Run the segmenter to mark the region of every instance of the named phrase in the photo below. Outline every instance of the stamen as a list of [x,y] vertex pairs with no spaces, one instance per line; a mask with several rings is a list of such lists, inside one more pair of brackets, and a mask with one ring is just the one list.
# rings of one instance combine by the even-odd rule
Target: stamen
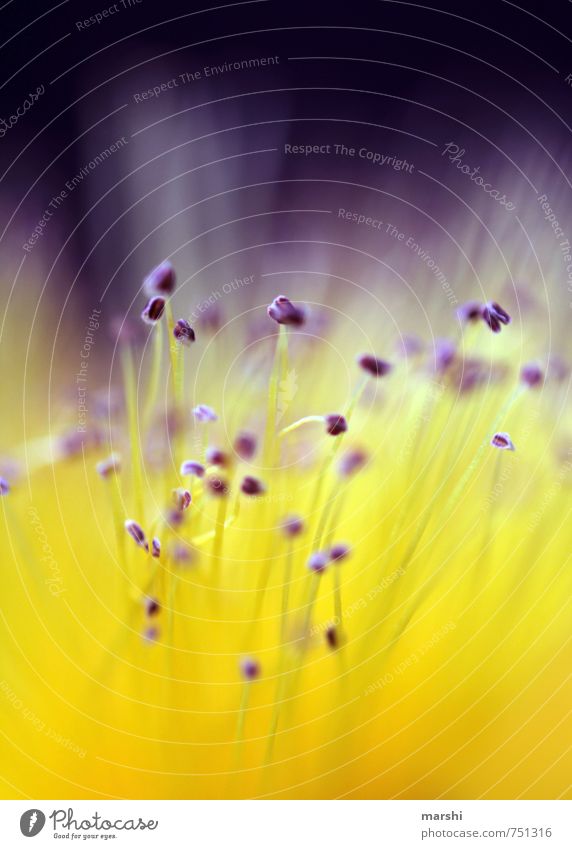
[[214,410],[210,407],[204,404],[200,404],[193,409],[193,414],[198,422],[204,423],[205,422],[212,422],[217,421],[218,417]]
[[350,547],[346,544],[342,543],[338,543],[333,546],[330,550],[329,554],[331,561],[338,563],[345,559],[349,556],[351,551]]
[[143,285],[144,291],[147,296],[151,298],[155,296],[169,296],[175,291],[176,281],[175,271],[172,265],[169,261],[164,261],[154,269],[150,273],[145,279]]
[[138,546],[143,548],[147,551],[150,549],[144,532],[141,526],[135,521],[130,519],[125,521],[124,526],[127,533],[131,536]]
[[456,354],[456,348],[455,344],[452,340],[444,338],[435,339],[435,368],[438,373],[444,373],[454,362]]
[[257,496],[263,494],[266,490],[265,486],[257,478],[250,476],[245,476],[241,484],[241,491],[245,494],[251,496]]
[[344,477],[349,477],[353,475],[358,471],[365,466],[368,460],[368,456],[365,451],[358,449],[352,449],[342,456],[339,462],[338,467],[339,474]]
[[510,316],[497,302],[488,302],[482,309],[481,314],[484,321],[495,334],[501,331],[501,325],[507,325],[512,321]]
[[160,610],[160,606],[159,602],[156,598],[152,597],[147,597],[144,602],[145,606],[145,611],[146,615],[150,618],[158,615]]
[[323,417],[326,425],[326,432],[333,436],[337,436],[347,431],[348,427],[347,422],[344,416],[339,414],[330,414]]
[[141,314],[141,317],[144,322],[150,325],[155,325],[156,322],[160,320],[165,308],[165,299],[161,297],[154,297],[149,300]]
[[219,477],[209,477],[207,480],[207,486],[211,494],[218,497],[224,497],[228,494],[229,490],[227,481]]
[[327,552],[319,551],[313,553],[310,557],[307,564],[307,568],[312,572],[319,574],[323,573],[327,567],[330,559]]
[[502,450],[506,450],[515,451],[515,447],[508,433],[504,432],[496,432],[491,440],[491,445],[498,448]]
[[337,649],[340,643],[339,639],[339,635],[337,630],[335,626],[332,624],[326,628],[325,635],[328,646],[333,650]]
[[157,537],[153,537],[152,541],[151,552],[153,558],[159,558],[161,553],[161,545],[160,541]]
[[234,448],[239,457],[243,460],[249,460],[253,458],[256,452],[257,446],[257,439],[255,435],[249,432],[241,431],[237,436],[234,443]]
[[107,478],[114,474],[118,473],[120,470],[120,458],[116,453],[107,458],[97,463],[96,468],[97,473],[103,478]]
[[521,370],[521,381],[530,388],[534,388],[539,386],[543,382],[544,376],[542,369],[535,363],[528,363],[523,366]]
[[469,301],[461,305],[457,310],[457,317],[462,323],[477,322],[482,316],[483,305],[477,301]]
[[289,515],[282,521],[281,526],[283,532],[286,537],[294,537],[300,535],[304,530],[304,522],[298,515]]
[[183,511],[187,509],[190,505],[192,500],[190,492],[182,487],[179,487],[172,490],[172,496],[175,506],[179,511]]
[[225,452],[218,448],[212,446],[206,449],[205,455],[208,465],[212,465],[216,466],[225,467],[229,465],[230,459],[229,455]]
[[195,334],[190,324],[185,319],[180,319],[176,321],[173,330],[173,335],[176,341],[186,346],[190,346],[195,340]]
[[10,491],[10,486],[8,482],[4,477],[0,477],[0,495],[3,496],[7,495]]
[[143,635],[144,641],[152,643],[156,642],[159,638],[159,629],[154,626],[149,626],[144,630]]
[[241,660],[240,665],[240,670],[243,678],[247,681],[252,681],[256,679],[260,676],[260,665],[258,661],[250,657],[248,657]]
[[267,313],[270,318],[280,324],[291,326],[302,326],[305,321],[305,313],[303,309],[294,305],[286,296],[278,295],[274,300],[267,308]]
[[369,354],[362,354],[357,359],[358,365],[365,371],[372,376],[378,378],[385,376],[391,372],[393,367],[390,363],[386,361]]
[[191,460],[187,460],[182,463],[180,470],[180,474],[183,476],[194,476],[198,478],[203,478],[205,473],[205,467],[200,463],[196,461]]

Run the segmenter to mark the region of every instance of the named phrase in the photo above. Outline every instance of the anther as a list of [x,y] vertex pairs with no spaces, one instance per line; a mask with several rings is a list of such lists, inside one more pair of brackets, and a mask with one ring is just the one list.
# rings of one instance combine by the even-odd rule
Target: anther
[[179,319],[175,324],[173,330],[173,335],[176,341],[186,346],[190,346],[195,340],[195,334],[190,324],[185,319]]
[[280,324],[294,326],[300,326],[304,324],[305,318],[305,314],[303,309],[294,305],[286,296],[278,295],[274,300],[267,308],[267,313],[270,318]]
[[151,298],[155,296],[168,296],[174,293],[176,282],[175,270],[169,261],[164,261],[154,269],[150,273],[145,279],[143,285],[144,291],[147,296]]
[[348,430],[347,422],[344,416],[339,414],[330,414],[323,417],[326,425],[326,432],[331,435],[334,436],[340,435]]
[[390,363],[386,361],[369,354],[362,354],[357,359],[358,365],[365,371],[372,376],[378,378],[385,376],[390,373],[393,367]]
[[141,317],[144,322],[150,325],[156,324],[160,319],[163,314],[165,306],[165,299],[161,297],[157,296],[151,298],[146,305],[141,314]]

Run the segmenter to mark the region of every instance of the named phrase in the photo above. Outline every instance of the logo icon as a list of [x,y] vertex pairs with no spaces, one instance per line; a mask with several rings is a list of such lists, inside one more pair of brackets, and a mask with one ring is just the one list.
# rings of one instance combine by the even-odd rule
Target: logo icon
[[27,837],[33,837],[40,833],[44,826],[46,819],[44,813],[38,809],[31,809],[22,814],[20,821],[20,828],[23,835]]

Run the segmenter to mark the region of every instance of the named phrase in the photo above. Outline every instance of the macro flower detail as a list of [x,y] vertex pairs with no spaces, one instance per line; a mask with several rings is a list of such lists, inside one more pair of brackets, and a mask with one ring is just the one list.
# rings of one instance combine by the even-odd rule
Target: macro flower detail
[[162,317],[165,307],[165,299],[161,297],[157,296],[151,298],[147,303],[141,314],[141,318],[146,324],[155,325]]
[[516,451],[515,447],[508,433],[504,432],[498,432],[494,434],[491,440],[491,445],[502,450]]
[[157,296],[169,296],[174,293],[176,285],[176,277],[174,267],[170,262],[166,260],[153,269],[144,281],[143,288],[146,295],[150,298]]
[[278,323],[283,325],[299,327],[303,325],[305,321],[305,314],[302,308],[294,305],[285,295],[279,295],[274,300],[267,308],[267,313],[269,317]]
[[502,325],[507,325],[512,321],[510,316],[497,302],[489,302],[483,306],[481,314],[484,321],[494,333],[498,333],[502,330]]
[[189,322],[184,319],[178,319],[173,328],[173,335],[176,341],[186,346],[190,346],[195,340],[195,333]]

